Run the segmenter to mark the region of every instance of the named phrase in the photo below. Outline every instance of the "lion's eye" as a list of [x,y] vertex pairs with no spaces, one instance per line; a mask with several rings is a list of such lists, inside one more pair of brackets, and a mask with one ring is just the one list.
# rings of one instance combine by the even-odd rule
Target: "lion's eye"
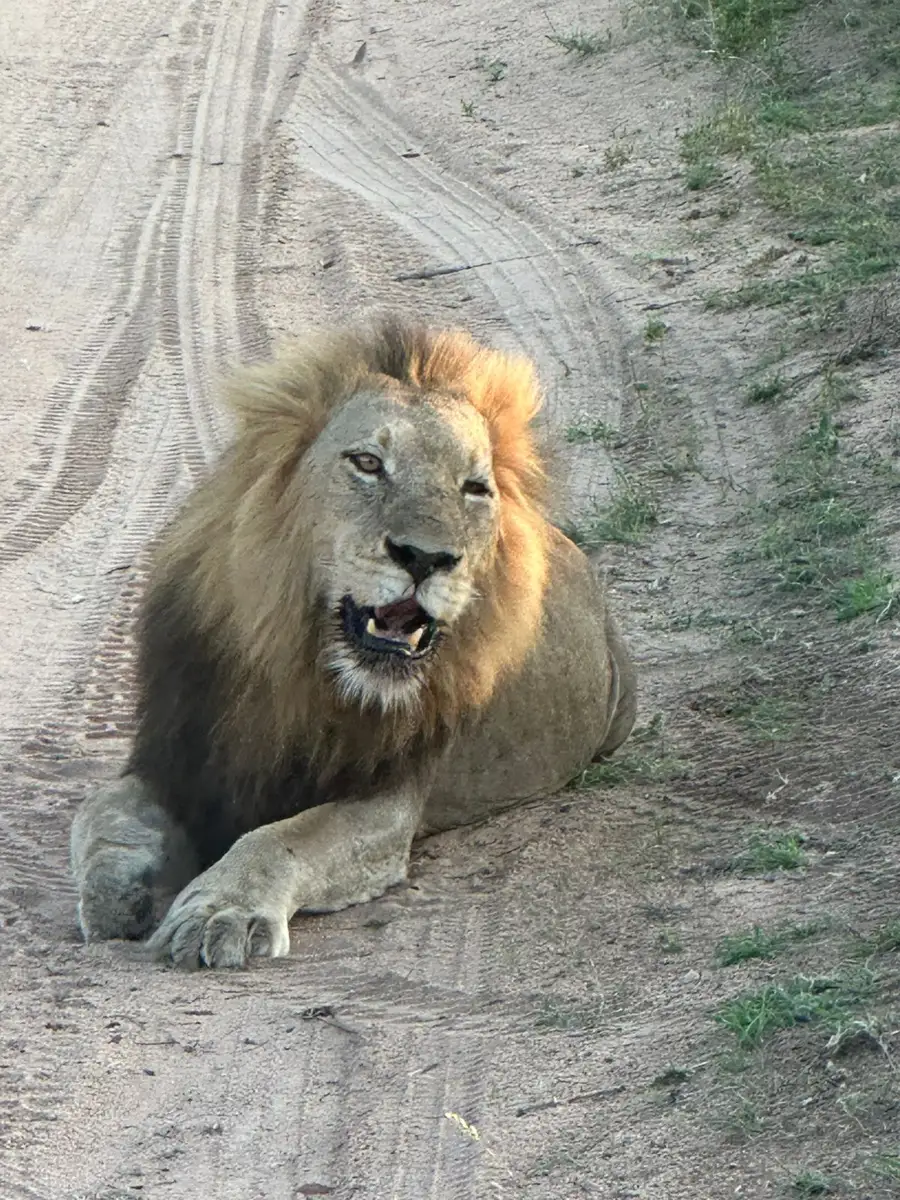
[[347,456],[352,464],[363,474],[372,475],[379,475],[383,470],[383,462],[377,455],[363,452],[364,453],[350,454]]
[[470,479],[463,482],[462,489],[463,494],[468,495],[482,497],[488,497],[492,495],[492,491],[488,484],[480,480],[474,479]]

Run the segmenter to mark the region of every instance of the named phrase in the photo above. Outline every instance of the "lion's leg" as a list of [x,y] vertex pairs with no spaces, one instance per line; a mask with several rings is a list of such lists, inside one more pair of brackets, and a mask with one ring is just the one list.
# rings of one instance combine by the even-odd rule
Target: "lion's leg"
[[239,967],[252,955],[279,957],[289,953],[288,922],[296,911],[327,912],[372,899],[406,878],[410,848],[424,805],[425,788],[411,786],[363,801],[329,803],[257,829],[241,837],[221,859],[184,889],[148,945],[158,956],[184,966]]
[[131,774],[101,788],[82,805],[74,820],[71,836],[71,863],[79,895],[78,918],[85,941],[143,937],[153,925],[156,904],[162,897],[171,897],[196,873],[197,865],[188,838],[159,803],[148,783]]

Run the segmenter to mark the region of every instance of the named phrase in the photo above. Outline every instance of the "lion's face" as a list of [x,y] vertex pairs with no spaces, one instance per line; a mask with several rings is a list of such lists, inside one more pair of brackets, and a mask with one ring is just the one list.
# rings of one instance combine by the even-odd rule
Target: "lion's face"
[[311,534],[327,631],[323,662],[333,672],[343,697],[387,708],[414,702],[445,642],[453,637],[477,595],[479,578],[496,553],[500,514],[487,422],[470,404],[432,392],[426,398],[396,383],[381,393],[365,388],[341,406],[303,458],[304,489],[315,495],[318,520]]

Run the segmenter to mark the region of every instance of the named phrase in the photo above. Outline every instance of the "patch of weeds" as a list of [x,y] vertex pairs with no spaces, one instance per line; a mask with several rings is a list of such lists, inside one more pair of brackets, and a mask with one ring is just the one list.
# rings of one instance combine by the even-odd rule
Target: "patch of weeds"
[[684,949],[684,945],[678,933],[672,930],[662,930],[658,936],[658,944],[660,949],[665,953],[682,953]]
[[790,1194],[801,1197],[809,1197],[830,1194],[834,1191],[834,1179],[815,1170],[807,1170],[795,1177],[790,1184]]
[[498,82],[504,78],[508,68],[508,64],[504,61],[497,59],[488,62],[484,57],[479,57],[475,62],[476,68],[485,71],[488,77],[489,82],[493,83]]
[[586,33],[578,30],[567,33],[554,33],[548,36],[548,40],[563,49],[566,54],[573,53],[582,59],[594,56],[609,49],[612,41],[612,34],[609,29],[605,34],[595,33]]
[[765,380],[755,383],[749,389],[746,395],[745,400],[748,405],[760,405],[771,404],[783,398],[787,392],[787,384],[779,372]]
[[604,165],[607,171],[614,171],[622,167],[631,159],[633,152],[633,146],[629,143],[619,140],[604,149]]
[[835,589],[834,597],[836,618],[840,621],[850,620],[863,614],[875,612],[881,620],[895,615],[900,609],[900,591],[893,577],[888,571],[869,571],[858,579],[844,580]]
[[651,344],[659,342],[664,338],[668,330],[668,325],[660,318],[651,316],[647,321],[643,332],[643,336],[646,343]]
[[778,697],[763,697],[748,704],[736,707],[732,713],[741,727],[746,730],[756,742],[778,742],[790,740],[794,735],[802,713],[802,707],[798,702],[786,700]]
[[[812,251],[797,258],[778,278],[755,279],[734,291],[710,297],[713,309],[792,304],[813,319],[807,325],[831,332],[852,321],[852,293],[870,293],[900,267],[900,223],[897,206],[897,184],[900,177],[900,92],[895,84],[900,57],[900,9],[892,3],[862,3],[845,12],[807,0],[645,0],[674,12],[679,30],[708,53],[728,59],[738,77],[737,99],[722,104],[681,139],[681,157],[699,170],[698,180],[725,155],[746,160],[759,198],[782,219],[785,235]],[[896,309],[888,307],[850,352],[868,356],[890,341],[896,326]],[[811,36],[841,37],[840,69],[823,70],[808,59],[807,48]],[[792,18],[803,10],[809,14],[806,24],[797,25]]]
[[810,0],[702,0],[680,0],[678,11],[689,35],[702,50],[722,58],[742,58],[763,53],[776,43],[786,19],[802,10]]
[[718,164],[709,160],[702,160],[689,166],[684,176],[686,190],[693,191],[705,190],[720,180],[722,176],[722,169]]
[[590,1004],[578,1004],[553,997],[545,996],[540,1001],[535,1017],[535,1028],[546,1031],[584,1031],[597,1028],[600,1023],[604,1007],[603,1000],[598,1000]]
[[609,449],[621,445],[623,440],[620,432],[607,423],[601,420],[586,420],[567,427],[564,434],[566,442],[573,444],[600,443]]
[[619,488],[610,503],[603,507],[597,506],[586,522],[574,530],[575,543],[587,548],[596,547],[609,542],[633,544],[650,528],[657,523],[658,515],[658,502],[655,496],[638,482],[623,475],[619,477]]
[[872,977],[866,973],[859,976],[810,978],[799,976],[783,985],[772,984],[754,992],[747,992],[724,1003],[715,1014],[715,1020],[735,1036],[743,1048],[755,1048],[768,1033],[802,1024],[821,1021],[829,1029],[835,1029],[852,1019],[852,1009],[861,1002],[871,989]]
[[739,1102],[735,1109],[729,1114],[724,1123],[726,1130],[733,1136],[739,1139],[745,1139],[761,1133],[765,1128],[765,1122],[754,1102],[746,1097],[741,1097]]
[[782,832],[775,830],[759,830],[750,835],[747,849],[732,860],[732,868],[743,874],[763,874],[778,870],[795,870],[807,867],[809,859],[802,847],[806,839],[802,832]]
[[474,101],[469,101],[461,100],[461,109],[463,117],[472,118],[475,116],[475,111],[476,107]]
[[719,107],[706,119],[682,135],[680,146],[681,157],[686,163],[695,164],[713,160],[720,155],[740,156],[755,148],[759,140],[759,131],[755,114],[746,104],[731,102]]
[[690,777],[690,763],[669,753],[656,755],[631,752],[618,757],[590,764],[570,786],[573,790],[588,790],[596,788],[607,788],[636,783],[657,784]]
[[654,1088],[668,1088],[680,1086],[686,1082],[691,1078],[691,1073],[688,1069],[672,1065],[663,1072],[652,1080],[650,1086]]
[[[838,620],[850,620],[864,613],[874,613],[881,620],[893,615],[900,606],[897,583],[881,565],[885,550],[870,528],[870,514],[858,500],[848,500],[843,494],[853,487],[860,493],[860,478],[850,479],[840,452],[840,428],[830,410],[830,399],[815,423],[776,464],[772,475],[779,490],[777,497],[761,506],[760,515],[765,523],[757,543],[756,556],[771,567],[776,588],[787,592],[808,591],[831,606]],[[826,385],[823,398],[833,390]]]
[[871,1164],[873,1172],[882,1178],[900,1181],[900,1150],[897,1154],[881,1154],[874,1157]]
[[867,940],[867,944],[873,952],[880,954],[900,951],[900,918],[889,922],[880,928]]
[[754,959],[770,960],[792,943],[804,941],[818,934],[824,928],[820,922],[789,927],[769,933],[758,927],[738,934],[725,936],[719,943],[715,952],[715,958],[718,965],[724,967],[736,965],[742,962]]
[[776,935],[767,934],[759,927],[755,927],[753,930],[739,934],[727,936],[720,941],[715,952],[718,966],[731,966],[752,959],[772,959],[783,945],[783,940]]

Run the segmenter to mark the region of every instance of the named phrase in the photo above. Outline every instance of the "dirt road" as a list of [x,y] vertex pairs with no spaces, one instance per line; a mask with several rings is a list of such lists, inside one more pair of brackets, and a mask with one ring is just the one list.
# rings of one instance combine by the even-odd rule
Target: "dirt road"
[[[534,354],[547,384],[547,424],[561,447],[558,516],[572,519],[608,491],[613,470],[605,447],[564,443],[560,432],[586,416],[618,430],[637,414],[640,332],[650,307],[672,301],[672,274],[645,264],[680,216],[665,199],[666,155],[711,85],[705,73],[662,79],[650,50],[626,46],[597,74],[575,67],[548,38],[545,12],[500,0],[435,5],[408,0],[162,0],[155,4],[30,0],[0,13],[0,597],[0,1198],[244,1200],[326,1196],[398,1200],[548,1196],[710,1197],[770,1194],[784,1163],[838,1138],[828,1113],[770,1160],[707,1121],[704,1091],[670,1100],[653,1085],[676,1058],[692,1076],[709,1057],[710,1010],[735,984],[709,969],[711,947],[730,926],[851,908],[864,923],[892,913],[883,882],[897,858],[896,808],[883,786],[893,735],[868,739],[851,788],[846,761],[830,775],[829,811],[809,807],[823,776],[814,755],[799,766],[799,790],[777,799],[779,761],[718,733],[701,784],[630,784],[612,792],[573,791],[481,828],[442,836],[419,847],[410,889],[350,912],[294,924],[292,958],[243,973],[183,975],[145,964],[128,947],[80,945],[67,866],[68,825],[84,789],[117,769],[130,736],[130,627],[141,585],[144,546],[228,439],[214,400],[217,375],[233,360],[263,355],[280,335],[388,305]],[[687,391],[707,473],[680,491],[651,548],[613,557],[612,589],[644,670],[644,720],[661,710],[683,720],[685,745],[709,745],[709,716],[684,698],[729,676],[734,664],[701,634],[666,632],[658,615],[693,594],[731,595],[716,573],[741,490],[778,433],[730,400],[745,359],[733,325],[709,328],[687,317],[656,373]],[[741,843],[748,825],[802,814],[820,871],[750,880],[708,867]],[[585,142],[600,146],[629,128],[644,132],[648,165],[630,193],[597,201],[578,179]],[[879,679],[896,683],[896,640],[847,683],[860,706]],[[579,23],[575,5],[558,5],[554,25]],[[831,862],[833,828],[854,848]],[[821,728],[839,729],[838,698]],[[863,816],[879,833],[855,841]],[[596,26],[617,14],[591,8]]]

